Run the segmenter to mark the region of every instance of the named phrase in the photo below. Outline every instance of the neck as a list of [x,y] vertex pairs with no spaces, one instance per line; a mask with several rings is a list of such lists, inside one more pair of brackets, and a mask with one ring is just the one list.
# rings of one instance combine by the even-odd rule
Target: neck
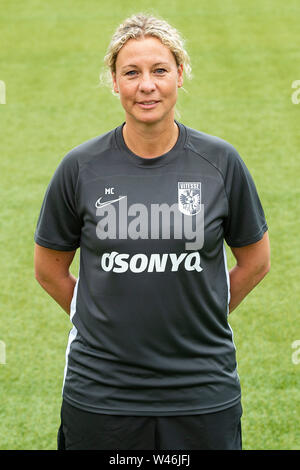
[[141,123],[133,123],[128,119],[123,127],[123,137],[128,148],[135,154],[144,158],[153,158],[164,154],[171,150],[177,141],[179,130],[173,119],[166,122],[162,122],[153,124]]

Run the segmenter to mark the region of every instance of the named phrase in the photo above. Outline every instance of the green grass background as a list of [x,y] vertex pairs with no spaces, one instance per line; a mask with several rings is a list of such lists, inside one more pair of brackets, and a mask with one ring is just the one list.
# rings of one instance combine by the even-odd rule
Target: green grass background
[[[300,449],[299,411],[299,390],[300,366],[292,362],[292,342],[300,338],[299,313],[299,191],[300,105],[292,103],[292,82],[300,78],[300,57],[299,36],[300,0],[209,0],[163,1],[53,0],[1,0],[0,31],[0,79],[6,82],[6,105],[0,105],[0,157],[1,209],[0,254],[1,270],[0,339],[6,344],[6,364],[0,364],[0,449],[55,449],[59,417],[67,335],[71,326],[69,318],[35,281],[33,267],[33,234],[46,186],[61,158],[73,147],[120,124],[125,118],[117,98],[106,87],[98,87],[98,77],[111,35],[123,18],[136,11],[150,11],[165,18],[182,32],[191,57],[194,79],[184,84],[187,94],[180,90],[179,102],[180,120],[187,125],[225,139],[237,148],[254,177],[267,216],[272,250],[272,267],[270,273],[229,318],[233,330],[243,395],[243,449]],[[77,275],[78,261],[77,255],[72,270]],[[234,262],[229,252],[229,267]]]

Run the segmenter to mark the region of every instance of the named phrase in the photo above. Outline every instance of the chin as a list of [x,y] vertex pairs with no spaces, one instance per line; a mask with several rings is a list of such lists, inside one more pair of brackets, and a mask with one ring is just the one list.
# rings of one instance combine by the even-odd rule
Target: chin
[[134,116],[134,119],[136,122],[148,124],[153,124],[157,122],[159,122],[163,119],[161,116],[157,116],[157,115],[155,116]]
[[167,121],[169,119],[170,115],[171,114],[152,113],[148,113],[148,116],[146,113],[143,115],[137,115],[133,116],[135,121],[138,122],[148,124],[153,124],[161,122],[165,120]]

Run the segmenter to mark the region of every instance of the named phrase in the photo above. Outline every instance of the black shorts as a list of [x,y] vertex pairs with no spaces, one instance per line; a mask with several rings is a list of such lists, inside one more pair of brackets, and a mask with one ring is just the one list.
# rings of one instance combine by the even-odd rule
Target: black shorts
[[169,416],[138,416],[110,415],[87,412],[72,406],[63,399],[61,410],[61,423],[58,433],[58,450],[242,450],[241,424],[242,408],[240,403],[223,411],[208,414]]

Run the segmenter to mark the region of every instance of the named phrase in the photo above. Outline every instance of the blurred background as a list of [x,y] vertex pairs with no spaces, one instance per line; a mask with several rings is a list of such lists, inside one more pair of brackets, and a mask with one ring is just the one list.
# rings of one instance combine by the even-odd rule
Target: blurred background
[[[0,449],[56,449],[56,435],[60,420],[61,394],[68,332],[71,328],[69,317],[41,288],[34,279],[33,258],[33,235],[46,188],[59,162],[70,149],[121,124],[124,120],[123,107],[108,87],[99,86],[99,74],[104,67],[103,58],[113,33],[121,21],[133,13],[148,12],[161,16],[182,32],[191,58],[193,79],[184,83],[185,92],[180,89],[178,105],[179,120],[188,126],[222,138],[235,146],[247,165],[255,181],[267,218],[272,251],[272,267],[270,273],[229,317],[237,350],[238,369],[242,387],[244,449],[300,449],[299,413],[300,409],[299,241],[300,57],[299,28],[300,0],[184,0],[163,2],[156,0],[88,0],[0,0],[0,196],[1,200],[0,261]],[[78,252],[71,271],[77,276]],[[229,269],[234,261],[228,251]]]

